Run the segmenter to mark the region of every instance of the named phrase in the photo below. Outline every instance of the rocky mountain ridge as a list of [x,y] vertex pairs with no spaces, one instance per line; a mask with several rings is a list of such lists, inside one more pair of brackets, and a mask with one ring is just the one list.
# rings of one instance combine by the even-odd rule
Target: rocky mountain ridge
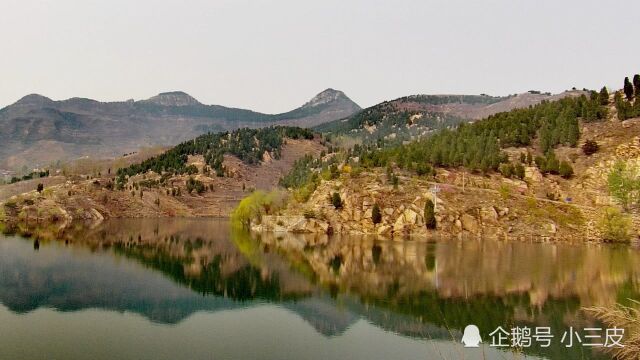
[[265,114],[249,110],[203,104],[186,93],[179,91],[161,93],[148,99],[139,101],[103,102],[82,98],[55,101],[41,95],[31,94],[0,110],[0,142],[4,143],[0,150],[0,169],[18,170],[25,165],[29,168],[48,166],[58,161],[66,161],[82,157],[114,157],[146,147],[159,146],[170,146],[205,133],[237,129],[243,127],[263,127],[273,125],[294,125],[302,127],[309,127],[351,115],[360,110],[359,106],[348,98],[343,92],[327,89],[299,108],[280,114]]

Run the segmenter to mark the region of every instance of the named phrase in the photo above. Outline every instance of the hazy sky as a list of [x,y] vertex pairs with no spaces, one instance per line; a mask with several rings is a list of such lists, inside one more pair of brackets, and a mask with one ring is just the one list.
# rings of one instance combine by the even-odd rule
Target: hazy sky
[[265,112],[282,112],[298,106],[323,89],[330,87],[342,90],[363,107],[385,100],[416,93],[485,93],[502,95],[534,89],[558,92],[573,86],[595,88],[604,85],[620,87],[623,77],[640,71],[640,47],[638,43],[640,1],[541,0],[395,1],[362,0],[281,1],[203,0],[0,0],[0,108],[30,93],[39,93],[57,100],[78,96],[105,101],[148,98],[162,91],[183,90],[205,103],[249,108]]

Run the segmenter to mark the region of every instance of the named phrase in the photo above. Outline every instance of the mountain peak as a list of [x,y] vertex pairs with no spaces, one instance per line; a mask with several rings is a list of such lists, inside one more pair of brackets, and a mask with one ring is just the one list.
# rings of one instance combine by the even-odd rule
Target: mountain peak
[[341,91],[330,88],[328,88],[315,96],[309,101],[302,106],[302,108],[310,108],[342,100],[346,100],[350,102],[352,101]]
[[49,98],[38,94],[30,94],[25,96],[16,102],[15,104],[20,105],[28,105],[45,106],[53,102],[54,101]]
[[180,91],[174,91],[170,92],[163,92],[145,101],[160,105],[167,106],[182,106],[197,105],[201,103],[196,99],[184,92]]

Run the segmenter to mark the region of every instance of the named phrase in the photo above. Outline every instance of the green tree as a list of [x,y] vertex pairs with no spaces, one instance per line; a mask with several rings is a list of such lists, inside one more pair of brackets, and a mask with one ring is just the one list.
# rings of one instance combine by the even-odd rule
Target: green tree
[[186,183],[186,186],[188,193],[192,193],[194,190],[199,194],[203,193],[206,189],[204,183],[191,177],[189,177]]
[[619,209],[610,207],[605,209],[598,224],[599,229],[602,235],[602,239],[607,242],[628,242],[630,238],[632,223],[630,218],[622,213]]
[[44,185],[42,183],[38,183],[37,186],[37,191],[38,193],[42,193],[42,192],[44,189]]
[[380,208],[378,204],[376,203],[375,203],[372,210],[372,220],[373,224],[379,224],[382,220],[382,216]]
[[278,210],[285,205],[287,200],[286,193],[278,191],[272,191],[268,193],[260,190],[257,190],[241,200],[237,207],[232,211],[231,216],[232,223],[236,225],[241,225],[245,227],[250,226],[252,221],[256,220],[260,220],[262,215],[271,213]]
[[514,176],[521,180],[524,179],[525,175],[525,168],[523,164],[521,163],[519,163],[514,165]]
[[572,177],[574,172],[573,169],[570,164],[566,161],[562,161],[559,166],[559,173],[563,178],[568,179]]
[[605,85],[601,90],[599,94],[599,98],[600,102],[601,105],[605,106],[609,104],[609,93]]
[[619,160],[614,165],[608,175],[608,188],[610,193],[623,207],[626,210],[638,200],[638,191],[640,188],[640,182],[637,175],[637,169],[634,167],[629,167],[625,161]]
[[425,204],[424,213],[425,224],[428,229],[435,229],[437,224],[436,225],[435,211],[434,204],[431,199],[427,199]]
[[635,74],[633,78],[633,85],[635,89],[635,95],[636,97],[640,97],[640,74]]
[[633,99],[634,93],[634,87],[632,83],[630,82],[628,77],[625,77],[623,90],[627,99],[627,100],[631,101]]
[[504,177],[509,178],[513,176],[514,174],[514,168],[512,164],[510,163],[502,163],[504,164],[500,164],[499,169],[500,172]]
[[339,193],[335,192],[334,192],[331,199],[332,204],[336,210],[342,209],[343,205],[343,203]]

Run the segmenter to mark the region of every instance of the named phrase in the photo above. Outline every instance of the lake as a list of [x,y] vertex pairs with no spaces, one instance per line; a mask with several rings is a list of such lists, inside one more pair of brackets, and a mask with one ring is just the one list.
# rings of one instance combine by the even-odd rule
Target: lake
[[[602,326],[583,312],[582,307],[613,305],[640,298],[640,250],[627,246],[581,245],[448,239],[393,241],[354,237],[320,239],[317,246],[306,246],[305,235],[255,235],[232,229],[227,221],[216,219],[147,219],[143,220],[109,220],[98,226],[76,226],[59,233],[59,241],[27,239],[16,235],[0,235],[0,359],[460,359],[511,359],[534,358],[569,359],[610,358],[598,348],[560,343],[564,330]],[[499,348],[492,346],[490,333],[500,326],[505,329],[549,327],[554,336],[548,348],[536,343],[529,346]],[[468,324],[477,325],[483,342],[479,348],[464,348],[460,341]]]

